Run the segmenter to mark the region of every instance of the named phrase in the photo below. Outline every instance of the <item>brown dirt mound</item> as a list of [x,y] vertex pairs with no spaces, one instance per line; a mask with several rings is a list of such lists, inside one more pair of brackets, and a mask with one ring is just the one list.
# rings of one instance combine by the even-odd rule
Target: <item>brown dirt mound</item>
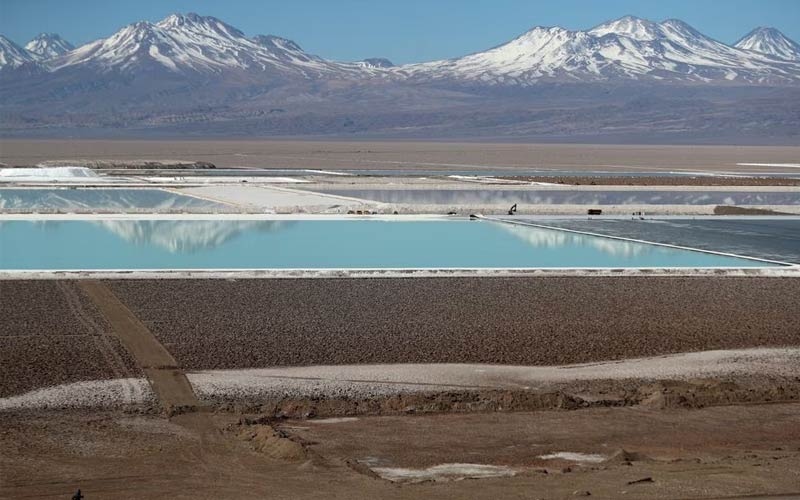
[[305,447],[300,443],[293,440],[284,432],[276,430],[269,425],[265,419],[253,419],[242,418],[239,423],[235,432],[236,437],[243,441],[249,442],[250,446],[256,451],[274,459],[290,461],[304,461],[309,457]]
[[629,465],[635,462],[651,462],[653,459],[642,453],[628,451],[624,449],[620,449],[603,463],[610,464],[620,464]]
[[653,409],[699,408],[753,403],[800,402],[800,380],[780,379],[770,380],[742,378],[736,382],[709,379],[686,381],[644,381],[640,380],[612,381],[601,380],[560,385],[558,390],[540,392],[525,390],[446,391],[359,398],[342,397],[316,398],[289,397],[250,402],[234,401],[217,405],[217,409],[226,412],[261,415],[268,419],[305,419],[319,417],[374,416],[487,412],[512,412],[546,410],[573,410],[587,408],[604,408],[641,405]]

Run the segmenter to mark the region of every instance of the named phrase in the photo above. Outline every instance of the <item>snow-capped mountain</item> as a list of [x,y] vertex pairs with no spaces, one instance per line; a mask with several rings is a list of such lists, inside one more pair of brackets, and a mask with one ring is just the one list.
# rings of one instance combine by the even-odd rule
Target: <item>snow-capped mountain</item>
[[0,69],[7,68],[5,67],[14,68],[21,66],[22,64],[32,62],[33,58],[26,50],[4,36],[0,34]]
[[356,64],[366,68],[390,68],[395,66],[389,59],[383,58],[368,58],[357,62]]
[[780,59],[800,61],[800,45],[787,37],[777,29],[764,27],[759,27],[749,33],[735,44],[735,48],[763,53]]
[[571,31],[558,27],[537,27],[509,42],[489,50],[450,60],[402,66],[397,71],[417,79],[441,80],[450,79],[475,81],[491,84],[529,85],[544,80],[587,81],[606,81],[616,79],[706,82],[713,81],[731,81],[751,83],[783,83],[800,81],[800,63],[780,61],[766,55],[729,46],[705,36],[684,22],[672,19],[657,23],[629,16],[603,24],[587,31]]
[[189,13],[171,15],[157,23],[139,22],[127,26],[110,36],[68,51],[69,44],[56,35],[40,35],[29,43],[26,51],[5,38],[0,39],[0,66],[16,67],[30,61],[38,61],[52,73],[66,68],[90,71],[95,74],[130,74],[160,72],[178,76],[196,74],[231,76],[231,72],[248,73],[250,81],[256,75],[361,81],[378,76],[383,80],[402,81],[459,81],[489,85],[531,85],[541,81],[587,82],[625,80],[639,81],[730,82],[753,84],[780,84],[800,82],[800,46],[774,29],[758,28],[732,47],[707,37],[682,21],[671,19],[658,23],[630,16],[605,23],[586,31],[572,31],[557,27],[536,27],[509,42],[488,50],[458,58],[396,67],[386,59],[374,58],[352,63],[330,61],[306,52],[294,41],[271,35],[249,36],[216,18]]
[[74,46],[62,38],[58,34],[50,33],[41,33],[27,43],[24,47],[27,51],[35,60],[40,61],[47,60],[61,55],[69,51],[74,49]]
[[797,44],[776,32],[756,30],[734,47],[709,38],[679,20],[653,22],[628,16],[579,32],[556,27],[537,27],[500,46],[455,59],[397,66],[378,58],[352,62],[333,61],[308,53],[292,40],[270,35],[251,36],[213,17],[177,13],[155,23],[138,22],[100,39],[52,57],[45,55],[61,50],[52,37],[37,37],[30,52],[0,36],[0,134],[149,134],[246,136],[283,135],[365,135],[389,137],[518,137],[552,139],[600,137],[602,141],[723,141],[796,144],[800,122],[800,60],[794,55]]
[[306,53],[294,42],[280,37],[260,35],[250,38],[237,29],[213,17],[192,14],[174,14],[157,23],[141,22],[129,25],[107,38],[91,42],[48,62],[52,70],[70,67],[90,68],[105,73],[115,72],[130,73],[159,69],[178,74],[203,73],[209,74],[236,71],[256,72],[275,71],[289,75],[315,77],[359,69],[357,65],[334,63]]

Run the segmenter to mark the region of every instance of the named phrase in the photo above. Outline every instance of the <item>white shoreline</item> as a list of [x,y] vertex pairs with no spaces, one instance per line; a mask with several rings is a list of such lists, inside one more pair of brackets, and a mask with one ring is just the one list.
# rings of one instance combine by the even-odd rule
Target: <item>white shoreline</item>
[[469,220],[464,216],[457,217],[438,214],[372,214],[368,215],[354,214],[293,213],[289,214],[263,213],[220,213],[216,214],[190,213],[62,213],[58,214],[50,213],[46,214],[28,213],[1,213],[0,222],[7,220],[12,221],[69,220],[84,221],[101,220],[212,220],[315,220],[319,221],[330,220],[380,220],[385,221],[436,220]]
[[[250,220],[370,220],[397,221],[428,220],[470,220],[467,214],[450,216],[436,213],[376,214],[348,214],[296,213],[283,214],[269,213],[71,213],[0,213],[0,221],[81,220]],[[663,215],[647,214],[643,220],[800,220],[800,215],[686,215]],[[631,216],[630,211],[626,214],[591,216],[586,215],[586,206],[583,206],[583,214],[519,214],[511,216],[501,215],[494,216],[510,220],[639,220],[639,216]]]
[[478,364],[387,364],[365,365],[327,365],[231,370],[207,370],[188,372],[187,376],[199,398],[208,400],[255,397],[318,397],[366,396],[434,392],[444,390],[539,390],[561,384],[577,381],[610,380],[686,380],[732,376],[746,376],[795,377],[800,375],[800,348],[756,348],[750,349],[705,351],[661,356],[558,366],[533,366]]
[[453,277],[647,277],[750,277],[773,278],[800,278],[800,265],[787,265],[779,267],[716,267],[694,268],[550,268],[408,268],[365,269],[345,268],[319,269],[228,269],[142,270],[0,270],[0,280],[63,280],[98,279],[118,280],[123,279],[283,279],[379,279]]
[[[559,366],[533,366],[478,364],[407,364],[325,365],[227,370],[200,370],[187,372],[187,377],[198,397],[207,401],[268,398],[345,397],[368,397],[456,390],[543,390],[555,385],[578,381],[607,380],[684,380],[744,376],[773,377],[800,377],[800,347],[706,351]],[[110,408],[122,405],[153,403],[156,399],[145,378],[86,381],[47,387],[0,399],[0,412],[31,409]]]

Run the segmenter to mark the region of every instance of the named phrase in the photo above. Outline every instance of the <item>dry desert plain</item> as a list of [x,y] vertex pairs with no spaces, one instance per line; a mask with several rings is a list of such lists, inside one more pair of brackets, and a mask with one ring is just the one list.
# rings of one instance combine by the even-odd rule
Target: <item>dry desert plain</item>
[[[411,169],[441,170],[524,169],[596,170],[656,172],[677,171],[781,172],[796,173],[800,147],[708,146],[559,145],[555,144],[414,142],[406,141],[376,142],[259,140],[42,140],[0,139],[0,162],[13,166],[32,165],[47,161],[85,160],[139,161],[177,160],[206,161],[221,167],[244,167],[306,169],[404,170]],[[778,164],[795,165],[787,167],[773,166]]]

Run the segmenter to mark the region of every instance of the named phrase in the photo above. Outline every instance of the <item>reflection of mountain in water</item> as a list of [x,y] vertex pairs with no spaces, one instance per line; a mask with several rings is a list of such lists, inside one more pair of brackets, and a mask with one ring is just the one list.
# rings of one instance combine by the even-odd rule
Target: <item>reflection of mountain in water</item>
[[154,220],[105,220],[92,222],[111,231],[125,240],[136,245],[151,245],[163,248],[172,253],[179,253],[186,254],[217,247],[236,238],[243,233],[248,231],[267,232],[275,232],[285,229],[294,223],[290,221],[243,221],[221,220],[217,221],[177,220],[158,221]]
[[573,246],[592,247],[608,255],[619,257],[635,257],[650,253],[655,247],[646,244],[616,240],[605,238],[531,227],[501,223],[497,223],[500,227],[535,248],[561,248]]

